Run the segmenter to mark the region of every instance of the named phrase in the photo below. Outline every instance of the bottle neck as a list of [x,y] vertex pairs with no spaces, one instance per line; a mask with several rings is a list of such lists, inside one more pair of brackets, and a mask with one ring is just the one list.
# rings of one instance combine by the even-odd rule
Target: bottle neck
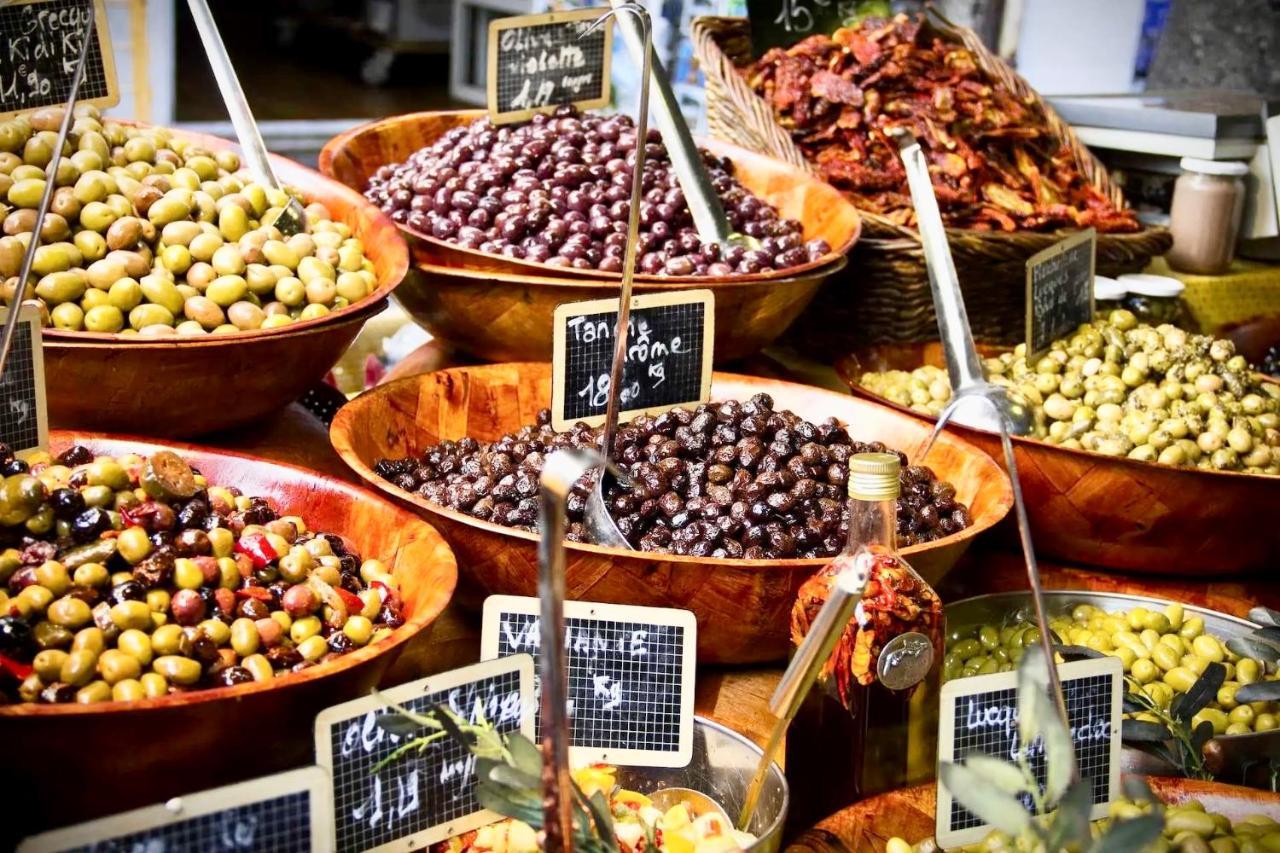
[[849,528],[846,553],[853,554],[865,547],[896,552],[897,507],[895,499],[866,500],[850,496],[848,500],[849,516]]

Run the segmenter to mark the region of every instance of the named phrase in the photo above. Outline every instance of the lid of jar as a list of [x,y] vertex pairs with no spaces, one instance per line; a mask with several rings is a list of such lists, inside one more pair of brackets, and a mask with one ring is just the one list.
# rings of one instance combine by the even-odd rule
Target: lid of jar
[[1211,175],[1242,177],[1250,173],[1248,163],[1237,161],[1222,161],[1188,158],[1181,158],[1180,166],[1185,171]]
[[1169,298],[1180,297],[1186,288],[1183,282],[1173,277],[1142,273],[1137,274],[1126,274],[1119,276],[1118,281],[1127,288],[1129,293],[1148,296]]
[[1102,301],[1114,301],[1123,299],[1128,294],[1128,287],[1115,279],[1103,276],[1094,276],[1094,299]]

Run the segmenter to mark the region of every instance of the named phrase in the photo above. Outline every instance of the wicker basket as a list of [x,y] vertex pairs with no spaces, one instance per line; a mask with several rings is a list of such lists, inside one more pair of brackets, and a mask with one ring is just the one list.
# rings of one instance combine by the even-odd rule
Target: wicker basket
[[[864,231],[847,272],[833,277],[793,328],[793,341],[810,351],[832,356],[850,344],[912,342],[936,339],[938,333],[919,232],[864,210]],[[693,21],[692,33],[697,59],[706,77],[708,122],[713,135],[815,172],[786,131],[775,122],[770,106],[750,88],[738,69],[751,62],[750,24],[746,18],[700,17]],[[1023,340],[1025,328],[1025,259],[1061,240],[1064,233],[1004,233],[948,228],[948,237],[976,339],[1008,345]],[[1082,174],[1118,206],[1124,206],[1123,196],[1100,162],[1080,143],[1073,132],[1024,80],[985,47],[971,30],[952,26],[931,17],[929,26],[944,37],[964,44],[984,71],[1023,98],[1037,102],[1044,110],[1051,130],[1068,145]],[[1165,229],[1149,228],[1134,234],[1099,234],[1096,270],[1104,276],[1140,271],[1154,255],[1164,254],[1172,240]]]

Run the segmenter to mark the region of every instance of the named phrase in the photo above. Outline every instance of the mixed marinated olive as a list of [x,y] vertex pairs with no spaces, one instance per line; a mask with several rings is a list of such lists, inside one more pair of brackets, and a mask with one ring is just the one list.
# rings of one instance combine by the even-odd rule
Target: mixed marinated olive
[[[639,417],[617,429],[613,458],[631,477],[631,486],[612,483],[604,497],[620,530],[638,549],[706,557],[761,559],[829,557],[841,552],[847,538],[846,494],[849,458],[856,453],[887,450],[883,443],[854,441],[834,417],[815,425],[788,411],[777,411],[768,394],[757,394],[745,402],[733,400]],[[599,448],[602,430],[579,423],[568,432],[554,432],[546,409],[535,424],[486,444],[469,437],[428,447],[415,457],[378,461],[374,471],[396,485],[433,502],[497,524],[532,530],[538,520],[538,482],[545,456],[562,447]],[[906,547],[961,531],[972,522],[967,507],[956,499],[956,487],[938,479],[928,467],[908,464],[904,456],[898,512],[898,542]],[[567,501],[569,541],[588,541],[583,518],[594,474],[577,481]]]
[[[1222,814],[1207,811],[1203,803],[1193,798],[1163,806],[1164,827],[1161,837],[1142,849],[1146,853],[1265,853],[1280,850],[1280,824],[1273,817],[1262,814],[1249,815],[1235,821]],[[1031,844],[995,829],[980,843],[957,849],[964,851],[992,853],[1042,853],[1044,846]],[[1109,805],[1108,817],[1092,823],[1091,828],[1095,839],[1105,832],[1113,821],[1128,820],[1150,812],[1153,805],[1126,799],[1117,799]],[[913,845],[901,838],[890,838],[885,847],[885,853],[934,853],[940,848],[931,840]]]
[[[1234,697],[1243,684],[1280,679],[1280,675],[1268,673],[1266,662],[1234,654],[1222,639],[1205,632],[1205,621],[1201,616],[1187,614],[1181,604],[1172,603],[1159,610],[1137,607],[1125,612],[1108,612],[1088,604],[1079,604],[1068,613],[1050,620],[1051,630],[1066,644],[1088,647],[1121,660],[1132,690],[1145,693],[1155,704],[1167,710],[1175,696],[1188,691],[1212,661],[1225,665],[1227,676],[1215,699],[1195,716],[1194,725],[1208,719],[1219,736],[1280,729],[1280,704],[1270,701],[1241,704]],[[945,680],[1014,669],[1026,647],[1040,642],[1037,626],[1016,616],[1006,624],[958,628],[951,631],[942,668]],[[1137,718],[1155,720],[1151,715],[1137,714]]]
[[[134,127],[102,119],[92,106],[78,106],[67,149],[57,168],[56,186],[35,255],[31,285],[47,310],[47,322],[58,329],[146,336],[221,334],[273,328],[319,317],[364,299],[377,288],[373,268],[359,240],[320,203],[306,205],[307,231],[287,237],[271,223],[289,198],[284,192],[257,184],[238,173],[240,162],[234,151],[210,151],[158,127]],[[13,118],[0,125],[0,208],[4,235],[0,240],[0,277],[4,301],[11,303],[45,183],[63,111],[51,108]]]
[[[1035,417],[1034,436],[1055,445],[1161,464],[1272,475],[1280,474],[1280,385],[1259,380],[1230,341],[1190,333],[1170,325],[1151,326],[1138,323],[1132,313],[1121,308],[1053,344],[1048,352],[1031,363],[1026,357],[1024,345],[985,362],[989,380],[1007,387],[1030,406]],[[868,373],[861,378],[862,387],[894,402],[936,416],[950,399],[951,391],[945,372],[926,366],[913,372]]]
[[[371,178],[364,194],[396,221],[425,234],[483,252],[578,269],[620,272],[626,245],[636,141],[635,124],[625,115],[582,114],[565,106],[552,115],[536,115],[527,123],[495,126],[485,117],[451,130],[401,163],[382,166]],[[700,240],[659,131],[650,129],[646,141],[637,266],[638,272],[663,275],[731,276],[795,267],[825,256],[831,249],[822,239],[805,242],[801,223],[780,218],[775,208],[751,194],[735,179],[732,162],[703,151],[703,160],[732,228],[756,242],[727,248]]]
[[301,516],[280,516],[264,499],[242,495],[236,487],[212,485],[175,453],[163,449],[146,458],[131,454],[112,459],[76,445],[54,459],[42,453],[28,463],[0,451],[0,584],[0,700],[45,703],[128,701],[201,688],[270,680],[383,639],[404,621],[397,585],[385,565],[374,559],[362,561],[338,535],[310,530]]

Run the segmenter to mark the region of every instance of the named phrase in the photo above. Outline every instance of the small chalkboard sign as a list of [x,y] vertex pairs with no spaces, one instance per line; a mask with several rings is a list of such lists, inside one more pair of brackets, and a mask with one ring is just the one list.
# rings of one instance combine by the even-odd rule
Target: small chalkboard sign
[[110,38],[105,0],[17,0],[0,6],[0,33],[4,34],[4,46],[0,53],[0,118],[20,111],[66,104],[91,6],[95,8],[95,25],[86,62],[85,76],[80,88],[77,103],[104,107],[118,104],[119,94]]
[[[1106,816],[1109,804],[1119,793],[1123,672],[1119,658],[1105,657],[1059,664],[1058,670],[1064,693],[1080,778],[1091,780],[1094,819]],[[1007,761],[1017,761],[1019,743],[1016,671],[951,680],[942,687],[939,738],[939,762],[955,762],[974,752]],[[991,828],[957,802],[940,781],[937,789],[936,838],[940,848],[947,849],[975,843],[983,839]],[[1037,740],[1028,750],[1028,760],[1042,785],[1045,779],[1045,758],[1042,746]],[[1024,804],[1031,810],[1030,799],[1024,795]]]
[[610,101],[610,67],[612,47],[612,21],[593,28],[592,24],[607,12],[607,7],[498,18],[489,23],[487,101],[490,120],[495,124],[523,121],[540,112],[550,112],[560,105],[572,104],[584,110],[607,106]]
[[[692,727],[696,657],[696,620],[690,611],[566,600],[564,605],[570,724],[570,759],[576,764],[599,762],[634,766],[683,767],[692,759]],[[480,652],[485,660],[525,652],[537,658],[540,651],[540,601],[535,598],[495,595],[485,599]]]
[[[48,447],[48,419],[40,317],[39,311],[31,302],[23,303],[14,333],[10,353],[0,380],[0,441],[6,442],[15,453],[19,453]],[[0,307],[0,328],[4,325],[8,312],[6,308]]]
[[[714,296],[709,289],[632,296],[622,387],[619,399],[620,422],[647,413],[652,414],[680,405],[701,403],[709,399],[714,335]],[[595,426],[605,422],[619,306],[619,299],[603,299],[559,305],[554,312],[553,329],[552,425],[557,430],[566,430],[579,421]]]
[[17,848],[20,853],[90,853],[94,851],[207,851],[218,850],[275,851],[330,850],[328,783],[325,771],[313,766],[172,799],[166,802],[30,837]]
[[754,56],[758,57],[773,47],[787,48],[808,36],[832,33],[848,21],[855,19],[858,13],[858,0],[747,0],[747,8],[751,29],[751,45]]
[[1026,263],[1026,346],[1028,358],[1047,349],[1053,341],[1073,332],[1079,325],[1092,322],[1094,314],[1094,279],[1096,248],[1096,230],[1086,229],[1031,257]]
[[386,705],[387,701],[421,714],[441,705],[468,722],[486,721],[504,734],[519,731],[532,738],[534,693],[533,660],[526,654],[500,660],[483,662],[394,687],[376,695],[329,707],[317,716],[315,726],[317,764],[329,772],[332,783],[332,830],[337,853],[418,849],[500,819],[498,815],[482,808],[475,797],[475,758],[447,735],[421,751],[415,749],[379,770],[373,768],[411,740],[430,733],[422,729],[401,736],[379,726],[379,719],[398,713]]

